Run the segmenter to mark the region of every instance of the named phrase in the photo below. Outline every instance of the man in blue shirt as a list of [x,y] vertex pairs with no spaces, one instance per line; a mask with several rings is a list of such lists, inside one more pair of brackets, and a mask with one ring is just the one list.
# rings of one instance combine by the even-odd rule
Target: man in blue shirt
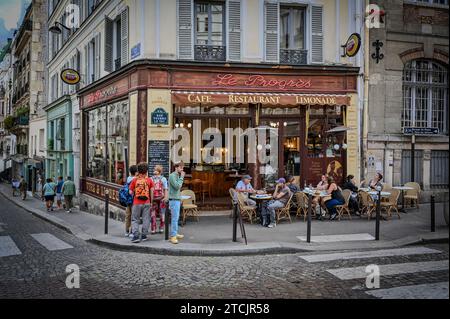
[[253,199],[248,198],[249,194],[253,194],[256,193],[250,182],[252,178],[248,175],[244,175],[241,181],[240,180],[236,186],[236,192],[240,192],[245,194],[246,198],[245,202],[247,205],[256,207],[256,203]]

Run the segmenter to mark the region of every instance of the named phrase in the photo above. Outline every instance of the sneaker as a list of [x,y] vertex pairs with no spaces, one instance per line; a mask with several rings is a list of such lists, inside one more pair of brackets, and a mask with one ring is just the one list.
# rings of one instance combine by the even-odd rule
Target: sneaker
[[181,234],[177,234],[176,237],[178,239],[183,239],[184,237],[185,236]]
[[337,214],[333,214],[330,216],[330,220],[334,220],[336,218]]
[[129,236],[129,238],[133,238],[134,237],[133,233],[130,233]]
[[178,244],[178,241],[176,236],[172,237],[168,240],[173,244]]
[[164,233],[164,229],[163,228],[159,228],[159,232],[160,234]]
[[156,234],[156,230],[152,230],[151,233],[152,235]]
[[69,210],[67,210],[66,213],[71,213],[71,211]]
[[131,240],[132,243],[136,243],[140,242],[139,236],[135,235],[134,234]]
[[148,235],[142,235],[141,240],[142,241],[146,241],[148,239],[147,236]]
[[271,228],[275,228],[276,226],[276,224],[272,223],[271,223],[266,227]]
[[125,233],[125,237],[130,237],[130,233],[126,232]]

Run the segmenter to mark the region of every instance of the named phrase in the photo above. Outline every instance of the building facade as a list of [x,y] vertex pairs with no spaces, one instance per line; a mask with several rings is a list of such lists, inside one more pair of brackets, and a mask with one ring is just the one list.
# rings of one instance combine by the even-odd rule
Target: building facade
[[[449,152],[448,64],[449,49],[448,44],[448,1],[418,1],[397,0],[393,1],[375,1],[386,14],[380,27],[370,29],[370,44],[378,41],[384,43],[379,52],[385,55],[379,61],[372,57],[370,62],[369,99],[368,112],[365,116],[367,142],[364,157],[366,161],[365,174],[369,179],[377,171],[384,173],[385,182],[395,185],[403,184],[412,180],[411,154],[412,136],[406,132],[408,127],[434,130],[434,135],[416,136],[414,146],[414,180],[422,185],[424,201],[432,194],[448,193],[449,178],[448,161]],[[369,53],[376,55],[376,48],[372,46]]]

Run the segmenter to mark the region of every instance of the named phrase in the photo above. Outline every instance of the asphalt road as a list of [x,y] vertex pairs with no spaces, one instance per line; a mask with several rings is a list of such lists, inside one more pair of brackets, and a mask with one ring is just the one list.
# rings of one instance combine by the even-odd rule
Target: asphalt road
[[[295,298],[448,298],[448,244],[438,244],[395,250],[366,251],[360,256],[355,252],[326,252],[336,254],[314,253],[237,257],[183,257],[155,255],[116,251],[90,244],[32,215],[0,196],[0,298]],[[366,267],[372,264],[377,265],[381,275],[378,289],[371,289],[366,286]],[[75,273],[65,271],[68,265],[77,265],[80,275],[80,287],[69,289],[66,285],[66,279]]]

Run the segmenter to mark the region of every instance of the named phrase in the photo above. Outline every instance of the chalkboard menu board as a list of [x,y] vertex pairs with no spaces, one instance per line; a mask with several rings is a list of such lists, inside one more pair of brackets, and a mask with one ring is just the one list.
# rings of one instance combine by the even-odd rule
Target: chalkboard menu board
[[163,175],[168,178],[170,171],[170,148],[169,141],[162,141],[150,140],[148,143],[148,162],[149,168],[148,172],[149,176],[153,176],[154,168],[156,165],[161,165],[164,170]]

